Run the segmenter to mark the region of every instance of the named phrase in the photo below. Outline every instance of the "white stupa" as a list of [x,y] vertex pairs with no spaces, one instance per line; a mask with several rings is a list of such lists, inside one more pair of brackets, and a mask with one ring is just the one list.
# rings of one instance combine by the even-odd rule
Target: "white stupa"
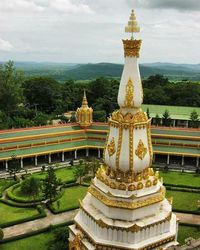
[[143,93],[139,69],[137,59],[139,55],[140,48],[142,40],[133,39],[133,32],[139,32],[139,28],[135,16],[134,11],[132,11],[130,19],[126,28],[126,32],[132,33],[131,40],[123,40],[124,48],[125,63],[118,92],[118,102],[120,109],[112,113],[108,123],[110,127],[104,152],[104,164],[99,169],[90,187],[86,196],[80,204],[80,209],[74,220],[75,224],[70,227],[70,250],[132,250],[165,249],[171,245],[177,244],[177,218],[172,212],[172,203],[165,198],[165,188],[159,179],[158,172],[155,173],[151,167],[153,154],[152,149],[150,126],[151,121],[144,112],[140,108],[143,101]]

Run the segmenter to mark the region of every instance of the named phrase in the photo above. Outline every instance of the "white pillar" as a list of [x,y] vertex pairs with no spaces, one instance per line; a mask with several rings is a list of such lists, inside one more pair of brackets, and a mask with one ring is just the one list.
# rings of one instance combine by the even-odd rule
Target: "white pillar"
[[35,156],[35,166],[37,166],[38,165],[37,156]]
[[98,158],[102,157],[101,156],[100,149],[98,149]]
[[89,155],[89,149],[87,147],[86,152],[86,157],[90,156]]
[[196,160],[196,166],[198,169],[199,165],[199,157],[197,157]]
[[184,163],[184,156],[182,156],[182,160],[181,164],[183,167]]
[[170,159],[170,155],[168,153],[167,158],[167,163],[169,166]]
[[188,128],[189,122],[187,119],[186,124],[187,129]]
[[8,170],[8,161],[6,161],[5,163],[6,169],[7,172]]
[[48,162],[50,165],[51,161],[51,154],[49,154],[48,157]]
[[77,157],[77,150],[75,150],[74,153],[74,158],[76,161]]
[[65,161],[64,152],[62,152],[62,162],[64,162]]
[[176,124],[176,120],[174,118],[173,122],[173,126],[174,128]]
[[20,165],[22,169],[23,167],[23,158],[20,159]]

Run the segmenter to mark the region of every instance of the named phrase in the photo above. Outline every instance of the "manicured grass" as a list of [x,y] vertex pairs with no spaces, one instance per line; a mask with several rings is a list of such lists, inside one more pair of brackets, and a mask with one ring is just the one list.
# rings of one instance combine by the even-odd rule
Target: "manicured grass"
[[[75,181],[75,179],[73,171],[73,167],[71,168],[63,168],[55,170],[56,176],[63,182]],[[36,173],[31,176],[33,176],[40,179],[44,179],[46,175],[46,172],[39,172],[41,173]]]
[[200,230],[196,227],[191,226],[187,226],[179,225],[178,236],[178,241],[181,245],[185,244],[185,239],[189,238],[190,237],[194,238],[195,239],[199,239],[200,237]]
[[200,200],[200,193],[184,192],[179,191],[175,191],[167,190],[167,197],[173,197],[173,210],[186,210],[192,212],[196,211],[198,210],[197,205],[197,201]]
[[17,182],[12,179],[0,179],[0,197],[1,197],[4,190],[8,187],[16,183]]
[[28,218],[33,216],[38,215],[38,210],[34,208],[27,208],[15,207],[7,205],[3,203],[0,203],[0,217],[1,215],[0,224],[1,227],[1,224],[7,223],[12,221],[16,221],[22,219]]
[[87,187],[83,186],[73,186],[75,187],[65,188],[63,196],[58,200],[60,205],[58,208],[57,203],[57,201],[52,204],[54,211],[59,212],[72,209],[78,208],[79,204],[79,200],[84,198],[84,195],[85,197],[87,191]]
[[173,184],[174,185],[186,185],[192,187],[199,187],[200,189],[200,175],[195,174],[191,173],[172,172],[161,172],[160,170],[160,176],[163,177],[163,181],[165,184],[169,184],[169,185]]
[[45,232],[47,233],[43,233],[33,236],[11,242],[0,244],[0,249],[3,250],[41,250],[47,250],[48,248],[48,244],[53,238],[53,233],[51,232]]

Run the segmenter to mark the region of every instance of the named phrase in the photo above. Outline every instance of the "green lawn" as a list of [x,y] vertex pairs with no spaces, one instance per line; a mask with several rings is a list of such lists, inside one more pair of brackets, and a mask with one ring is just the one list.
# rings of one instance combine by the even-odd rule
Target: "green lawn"
[[53,238],[53,233],[51,232],[45,232],[47,233],[42,233],[37,235],[28,237],[24,239],[22,239],[15,241],[7,243],[1,244],[0,247],[1,250],[47,250],[48,248],[48,244]]
[[186,243],[185,242],[184,240],[190,237],[194,238],[195,239],[199,239],[200,237],[200,231],[197,227],[187,226],[179,225],[178,236],[178,241],[181,245]]
[[[75,182],[75,178],[73,172],[73,168],[60,168],[62,169],[57,169],[55,172],[57,177],[63,182],[73,181],[74,180]],[[33,176],[40,179],[44,179],[46,175],[46,172],[39,172],[41,173],[36,173],[31,176]]]
[[0,179],[0,197],[1,197],[3,192],[7,187],[11,186],[11,185],[16,183],[17,182],[12,179]]
[[172,172],[161,172],[160,170],[160,176],[163,177],[163,180],[165,184],[169,184],[169,185],[173,184],[178,185],[187,185],[191,187],[199,187],[200,189],[200,175],[198,175],[191,173]]
[[22,208],[10,206],[0,202],[0,217],[1,215],[0,225],[1,227],[1,224],[10,222],[22,219],[28,218],[33,216],[38,215],[38,210],[34,208]]
[[85,197],[87,191],[87,187],[83,186],[73,186],[75,187],[65,188],[65,190],[63,196],[59,199],[60,205],[60,206],[58,209],[57,202],[56,200],[53,204],[53,208],[56,212],[60,212],[65,210],[69,210],[73,208],[75,208],[79,206],[79,200],[84,198],[84,195]]
[[184,192],[179,191],[175,191],[167,190],[167,197],[173,197],[173,210],[186,210],[192,212],[197,211],[197,201],[200,200],[200,193]]

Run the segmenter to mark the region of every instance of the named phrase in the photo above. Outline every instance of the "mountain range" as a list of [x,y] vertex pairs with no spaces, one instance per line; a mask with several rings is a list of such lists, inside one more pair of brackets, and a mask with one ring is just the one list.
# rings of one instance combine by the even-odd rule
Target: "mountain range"
[[[105,77],[120,78],[123,68],[123,64],[103,63],[98,63],[94,64],[90,63],[86,64],[64,63],[58,63],[44,62],[40,63],[36,62],[15,62],[15,67],[24,71],[26,76],[48,76],[60,81],[64,81],[69,79],[78,80],[83,80],[94,79],[98,77]],[[180,80],[187,80],[200,81],[200,64],[183,64],[165,63],[145,63],[139,65],[142,78],[145,78],[151,75],[157,74],[161,74],[167,77],[171,80],[177,81]]]

